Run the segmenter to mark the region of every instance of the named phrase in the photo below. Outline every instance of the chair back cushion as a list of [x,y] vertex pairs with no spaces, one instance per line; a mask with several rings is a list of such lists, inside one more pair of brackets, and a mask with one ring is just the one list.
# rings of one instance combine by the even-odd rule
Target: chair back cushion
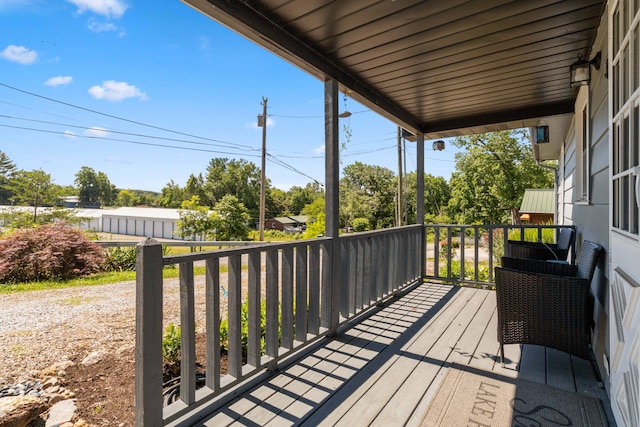
[[557,245],[558,249],[565,250],[569,249],[573,241],[575,234],[573,228],[561,228],[558,236]]
[[585,240],[582,245],[580,256],[578,263],[577,277],[587,279],[591,281],[593,275],[599,258],[603,250],[602,246],[593,242]]

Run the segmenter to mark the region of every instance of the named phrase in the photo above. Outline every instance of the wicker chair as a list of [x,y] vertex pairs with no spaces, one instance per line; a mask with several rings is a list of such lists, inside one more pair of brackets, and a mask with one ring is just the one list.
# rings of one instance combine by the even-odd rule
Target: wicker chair
[[557,349],[584,359],[590,359],[590,326],[592,314],[589,309],[589,289],[596,265],[603,249],[600,245],[589,241],[583,241],[581,254],[577,265],[535,260],[527,260],[508,257],[502,257],[502,267],[495,267],[495,273],[498,321],[498,336],[501,362],[504,367],[504,344],[535,344]]
[[566,260],[575,237],[575,233],[573,228],[564,227],[560,229],[557,242],[556,244],[547,244],[540,242],[529,242],[513,240],[508,240],[509,248],[509,253],[511,257],[542,260]]

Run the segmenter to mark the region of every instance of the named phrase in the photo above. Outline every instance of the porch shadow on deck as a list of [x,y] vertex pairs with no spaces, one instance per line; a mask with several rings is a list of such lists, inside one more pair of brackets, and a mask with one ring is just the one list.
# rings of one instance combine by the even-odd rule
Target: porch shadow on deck
[[506,364],[503,369],[498,361],[497,322],[495,295],[493,291],[427,283],[415,287],[402,297],[390,300],[384,307],[374,309],[369,315],[354,323],[332,340],[327,340],[266,380],[213,412],[196,425],[209,426],[242,425],[246,426],[283,425],[340,425],[359,426],[420,425],[426,411],[450,367],[454,365],[492,377],[520,378],[602,399],[609,422],[613,425],[606,393],[599,385],[589,362],[545,347],[510,345],[505,347]]

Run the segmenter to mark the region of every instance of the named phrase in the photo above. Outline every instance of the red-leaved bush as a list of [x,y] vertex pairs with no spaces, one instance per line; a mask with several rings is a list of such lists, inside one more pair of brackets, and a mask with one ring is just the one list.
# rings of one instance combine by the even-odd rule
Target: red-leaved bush
[[59,224],[39,226],[35,228],[17,231],[10,234],[0,241],[0,283],[9,283],[24,282],[53,279],[59,281],[93,273],[100,270],[105,262],[105,254],[103,249],[98,245],[88,240],[82,231]]

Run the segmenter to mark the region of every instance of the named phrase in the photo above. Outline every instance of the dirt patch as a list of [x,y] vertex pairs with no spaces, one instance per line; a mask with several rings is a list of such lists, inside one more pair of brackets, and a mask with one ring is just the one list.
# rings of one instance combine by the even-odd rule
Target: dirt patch
[[[77,418],[82,419],[91,425],[98,426],[133,426],[135,421],[134,410],[134,391],[135,377],[134,348],[130,348],[109,354],[96,364],[89,366],[83,366],[78,363],[71,367],[67,368],[63,381],[65,387],[76,394],[77,402]],[[205,353],[205,334],[196,334],[196,354],[197,372],[204,375]],[[226,353],[221,354],[221,372],[226,374],[227,368]]]

